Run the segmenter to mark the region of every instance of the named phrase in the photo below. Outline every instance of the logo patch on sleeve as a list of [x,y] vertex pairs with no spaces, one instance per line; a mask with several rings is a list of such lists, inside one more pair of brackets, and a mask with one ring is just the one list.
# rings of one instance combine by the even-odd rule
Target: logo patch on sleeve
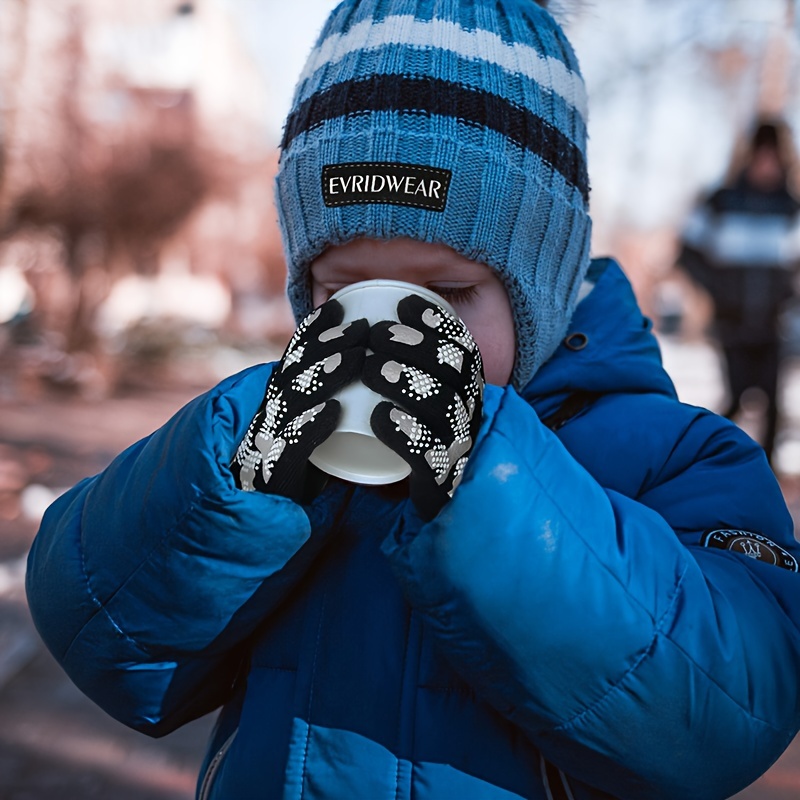
[[363,204],[389,204],[409,206],[439,212],[444,211],[452,173],[450,170],[413,164],[373,162],[356,162],[326,165],[322,168],[322,191],[325,205],[329,207]]
[[702,545],[736,552],[757,560],[795,572],[800,571],[798,567],[798,560],[781,546],[759,533],[736,529],[718,529],[705,532],[701,540]]

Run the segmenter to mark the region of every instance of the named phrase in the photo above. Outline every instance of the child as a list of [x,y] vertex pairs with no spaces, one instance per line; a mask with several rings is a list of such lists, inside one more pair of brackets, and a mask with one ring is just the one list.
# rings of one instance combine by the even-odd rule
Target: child
[[[289,272],[289,296],[301,325],[281,363],[245,370],[192,402],[157,432],[123,452],[104,472],[77,485],[49,508],[31,552],[27,585],[32,612],[44,640],[78,686],[117,719],[155,737],[222,707],[197,790],[202,798],[493,800],[561,798],[725,798],[757,779],[785,749],[800,726],[800,578],[792,523],[762,450],[729,421],[679,402],[621,268],[608,259],[590,262],[584,88],[572,50],[553,18],[532,0],[346,0],[332,12],[301,78],[282,144],[277,196]],[[413,467],[410,480],[378,488],[322,478],[307,466],[307,454],[336,421],[335,389],[358,376],[385,394],[372,426]],[[342,325],[339,303],[324,301],[342,285],[383,276],[423,285],[447,298],[470,331],[427,301],[402,300],[399,323]]]

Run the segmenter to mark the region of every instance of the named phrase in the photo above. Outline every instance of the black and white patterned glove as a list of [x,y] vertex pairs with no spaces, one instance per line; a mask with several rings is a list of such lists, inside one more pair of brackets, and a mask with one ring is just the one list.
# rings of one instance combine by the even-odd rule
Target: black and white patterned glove
[[359,375],[364,364],[369,328],[366,318],[343,324],[344,309],[338,301],[332,300],[315,309],[298,327],[268,382],[261,408],[253,418],[230,466],[237,484],[242,489],[282,495],[298,501],[304,497],[309,455],[335,430],[340,414],[340,403],[331,396]]
[[410,497],[420,515],[431,520],[452,496],[459,483],[480,426],[484,383],[482,363],[478,348],[464,323],[437,305],[417,295],[410,295],[398,303],[398,322],[384,321],[371,327],[369,345],[373,352],[365,361],[363,383],[390,400],[378,403],[371,416],[371,426],[377,437],[405,460],[411,466]]

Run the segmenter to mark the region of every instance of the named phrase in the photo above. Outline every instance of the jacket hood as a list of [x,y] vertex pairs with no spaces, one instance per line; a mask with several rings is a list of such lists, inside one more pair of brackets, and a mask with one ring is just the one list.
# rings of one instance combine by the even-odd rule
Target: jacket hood
[[549,405],[546,398],[558,398],[573,391],[644,393],[658,393],[677,397],[673,382],[663,368],[659,345],[652,331],[652,322],[642,314],[630,283],[618,264],[612,258],[593,259],[587,278],[592,288],[576,307],[567,335],[550,359],[543,365],[520,394],[534,404],[540,412]]

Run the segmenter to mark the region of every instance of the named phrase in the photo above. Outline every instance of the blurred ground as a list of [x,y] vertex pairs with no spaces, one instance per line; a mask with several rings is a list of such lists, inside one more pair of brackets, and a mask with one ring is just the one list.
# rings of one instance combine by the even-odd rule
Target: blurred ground
[[[221,377],[246,365],[245,357],[218,354],[168,368],[155,368],[106,400],[89,402],[65,395],[38,392],[21,396],[7,375],[0,376],[0,721],[0,799],[5,800],[34,800],[57,797],[67,800],[188,800],[194,796],[195,779],[213,717],[203,718],[158,741],[131,731],[103,714],[70,683],[36,636],[26,610],[23,587],[25,555],[36,530],[41,513],[57,493],[105,467],[120,450],[155,429],[186,402]],[[714,350],[704,343],[663,339],[664,361],[685,401],[717,409],[723,402],[718,363]],[[736,800],[796,800],[800,795],[800,739],[796,741],[774,767]],[[800,520],[800,476],[788,470],[781,483],[796,521]],[[800,368],[791,365],[784,386],[785,404],[800,413]],[[800,441],[800,420],[788,415],[782,444],[787,465],[792,466],[794,442]],[[741,421],[757,430],[757,418]]]

